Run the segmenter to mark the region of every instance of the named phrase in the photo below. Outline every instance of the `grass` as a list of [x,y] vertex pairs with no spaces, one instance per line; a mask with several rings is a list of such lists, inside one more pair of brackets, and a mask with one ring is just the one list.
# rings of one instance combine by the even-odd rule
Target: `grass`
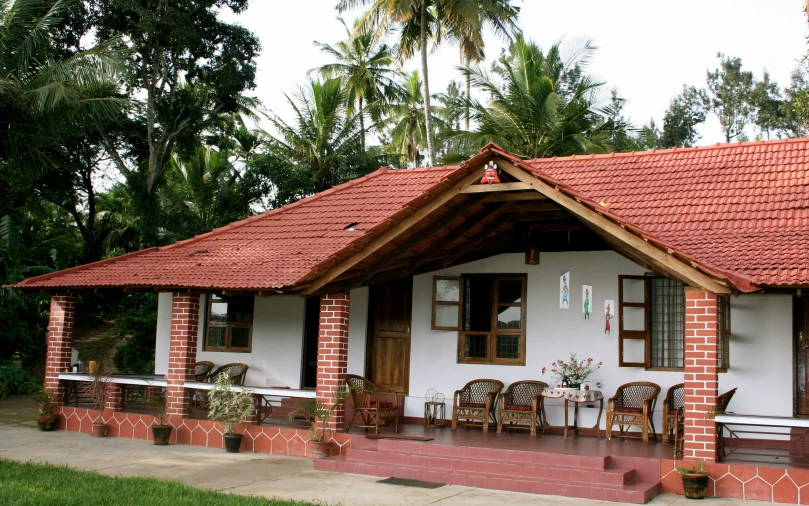
[[34,463],[23,463],[0,459],[0,503],[4,506],[18,505],[31,506],[84,506],[96,504],[125,506],[312,506],[311,503],[241,496],[194,488],[178,482],[139,477],[110,477],[93,472],[77,471],[64,466]]

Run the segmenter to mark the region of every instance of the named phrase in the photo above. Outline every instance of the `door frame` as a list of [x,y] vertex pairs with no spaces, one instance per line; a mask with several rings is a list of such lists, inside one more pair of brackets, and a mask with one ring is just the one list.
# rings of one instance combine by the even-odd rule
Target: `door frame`
[[[366,340],[365,353],[364,376],[371,381],[373,351],[374,331],[373,321],[374,319],[374,304],[373,289],[374,285],[369,285],[366,325]],[[410,320],[408,323],[407,347],[405,357],[405,379],[404,392],[396,394],[400,396],[409,396],[410,360],[412,346],[412,329],[413,307],[413,280],[412,276],[408,278],[410,282]]]

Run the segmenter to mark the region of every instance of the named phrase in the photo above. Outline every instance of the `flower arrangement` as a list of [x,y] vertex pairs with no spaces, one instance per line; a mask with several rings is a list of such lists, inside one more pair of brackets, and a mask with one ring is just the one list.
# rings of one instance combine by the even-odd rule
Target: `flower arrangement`
[[[585,381],[590,374],[601,367],[603,362],[594,363],[594,359],[590,358],[579,361],[574,353],[570,353],[570,359],[566,362],[560,359],[552,363],[550,372],[554,373],[554,377],[560,383],[567,386],[578,385]],[[544,375],[548,369],[543,367],[542,374]]]

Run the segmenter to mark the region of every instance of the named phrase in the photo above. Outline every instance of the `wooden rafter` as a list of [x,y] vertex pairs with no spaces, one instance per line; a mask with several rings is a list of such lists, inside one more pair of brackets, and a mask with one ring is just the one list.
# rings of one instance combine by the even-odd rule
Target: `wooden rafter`
[[461,191],[461,193],[491,193],[517,191],[531,190],[531,187],[521,182],[508,182],[506,183],[471,185]]
[[484,233],[478,233],[471,239],[464,243],[462,248],[456,248],[454,252],[444,259],[443,265],[446,267],[462,256],[467,252],[475,249],[491,237],[499,232],[508,225],[513,225],[513,218],[503,221],[497,222],[487,230],[488,222],[481,223],[484,227]]
[[546,200],[546,196],[534,191],[529,192],[513,193],[495,193],[487,196],[484,202],[493,202],[516,201],[527,201]]
[[560,191],[521,169],[505,159],[499,158],[495,161],[506,172],[517,179],[525,183],[581,220],[593,229],[597,229],[610,236],[615,242],[615,247],[622,249],[626,248],[649,259],[650,264],[690,285],[701,287],[708,291],[718,294],[731,294],[731,289],[695,268],[683,262],[664,252],[605,217],[597,213],[576,200],[565,195]]
[[303,290],[302,295],[307,296],[318,292],[322,288],[378,250],[395,239],[448,202],[464,189],[479,179],[480,175],[476,170],[467,175],[449,189],[429,202],[412,214],[356,252],[352,254],[346,259],[330,269]]

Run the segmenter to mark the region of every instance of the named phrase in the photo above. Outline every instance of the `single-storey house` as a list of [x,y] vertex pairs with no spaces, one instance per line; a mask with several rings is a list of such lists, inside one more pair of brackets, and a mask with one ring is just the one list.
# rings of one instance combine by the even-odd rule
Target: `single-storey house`
[[[281,398],[307,395],[332,404],[348,373],[362,376],[398,394],[404,436],[418,432],[433,441],[365,440],[365,430],[343,431],[352,412],[337,412],[330,422],[335,456],[316,462],[316,468],[541,493],[645,502],[660,490],[679,490],[679,478],[673,467],[684,460],[704,459],[710,464],[710,495],[797,503],[809,499],[800,417],[809,414],[806,337],[809,316],[809,138],[524,161],[492,143],[459,166],[401,170],[383,169],[291,204],[169,246],[158,247],[25,280],[16,288],[52,294],[46,385],[63,395],[70,378],[74,295],[83,290],[159,291],[155,374],[163,377],[176,442],[222,446],[221,428],[189,416],[196,362],[243,363],[249,366],[244,384],[260,393]],[[482,377],[501,381],[506,387],[522,379],[549,382],[555,388],[551,364],[575,354],[603,365],[587,378],[588,402],[575,403],[578,424],[597,429],[562,439],[568,402],[545,398],[545,435],[479,429],[423,429],[425,402],[445,398],[447,419],[453,408],[453,392]],[[605,406],[623,384],[648,381],[661,387],[651,418],[658,441],[645,444],[601,437],[610,426]],[[243,449],[302,456],[310,454],[307,431],[272,423],[246,426]],[[665,392],[682,382],[682,454],[661,443]],[[146,438],[151,417],[126,412],[114,398],[106,404],[111,435]],[[725,464],[747,441],[763,451],[767,441],[788,445],[781,460]],[[90,409],[65,405],[60,408],[62,429],[89,431]],[[717,396],[735,388],[727,413],[717,413]],[[762,415],[758,429],[743,415]],[[777,434],[744,435],[751,428]]]

